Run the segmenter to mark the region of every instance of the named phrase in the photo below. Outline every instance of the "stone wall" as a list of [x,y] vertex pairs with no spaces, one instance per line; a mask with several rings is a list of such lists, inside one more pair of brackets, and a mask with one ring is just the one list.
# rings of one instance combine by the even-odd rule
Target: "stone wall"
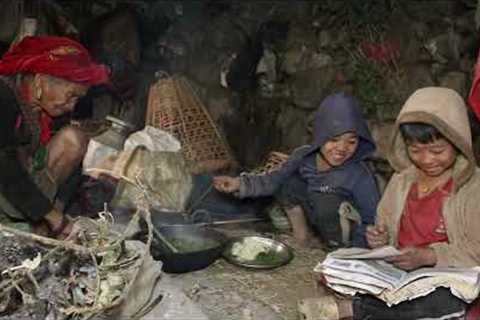
[[[246,166],[254,166],[270,150],[287,151],[310,140],[309,126],[314,112],[323,98],[329,94],[341,90],[350,92],[358,97],[378,139],[380,157],[384,157],[385,136],[404,100],[417,88],[438,85],[453,88],[465,97],[468,92],[478,46],[475,18],[477,0],[413,0],[409,1],[387,0],[354,1],[344,0],[302,1],[234,1],[230,2],[206,1],[91,1],[75,2],[58,0],[62,13],[79,31],[79,35],[92,49],[105,48],[133,65],[137,87],[131,103],[126,103],[121,94],[113,99],[121,106],[116,108],[99,102],[93,108],[110,108],[96,113],[100,115],[118,111],[141,127],[144,112],[146,89],[158,70],[184,74],[194,83],[216,122],[227,137],[240,162]],[[1,34],[8,35],[8,25],[4,25]]]

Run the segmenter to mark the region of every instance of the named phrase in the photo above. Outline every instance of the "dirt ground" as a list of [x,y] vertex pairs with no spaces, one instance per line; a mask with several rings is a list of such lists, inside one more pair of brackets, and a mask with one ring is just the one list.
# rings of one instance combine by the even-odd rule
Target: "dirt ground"
[[206,269],[182,274],[165,274],[170,284],[182,291],[201,311],[209,320],[298,320],[296,304],[299,299],[320,295],[313,269],[325,256],[325,251],[318,245],[312,248],[303,248],[298,246],[289,233],[280,233],[272,228],[270,224],[264,223],[246,225],[233,225],[216,229],[229,237],[248,235],[259,235],[279,240],[292,248],[295,257],[287,265],[270,270],[249,269],[234,265],[221,258]]
[[256,228],[228,229],[218,229],[228,236],[251,235],[263,235],[283,242],[291,247],[294,251],[294,259],[287,265],[271,270],[253,270],[233,265],[223,259],[218,260],[208,268],[199,271],[176,275],[170,275],[182,287],[184,292],[194,301],[211,320],[251,320],[255,319],[270,320],[292,320],[297,319],[296,303],[299,299],[319,295],[313,270],[314,266],[325,257],[325,251],[320,248],[301,248],[297,246],[289,234],[279,234],[265,228]]

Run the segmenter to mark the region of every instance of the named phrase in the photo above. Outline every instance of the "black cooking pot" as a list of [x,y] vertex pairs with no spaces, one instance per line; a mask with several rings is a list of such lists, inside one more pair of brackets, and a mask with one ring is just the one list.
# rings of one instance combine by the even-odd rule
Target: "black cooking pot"
[[[203,226],[197,226],[193,224],[171,225],[155,226],[156,230],[174,246],[180,251],[178,252],[173,252],[158,236],[154,236],[151,248],[151,253],[154,258],[163,262],[163,271],[169,273],[183,273],[202,269],[208,266],[221,256],[223,248],[226,242],[226,237],[221,233],[213,229]],[[182,248],[181,243],[194,244],[193,248]]]

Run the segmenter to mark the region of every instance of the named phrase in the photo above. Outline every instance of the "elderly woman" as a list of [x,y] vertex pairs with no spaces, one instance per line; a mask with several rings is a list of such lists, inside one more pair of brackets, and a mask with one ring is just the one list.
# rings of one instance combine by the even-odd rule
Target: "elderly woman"
[[71,223],[63,213],[64,204],[57,198],[57,192],[60,186],[67,184],[72,173],[79,165],[86,150],[87,139],[81,131],[72,127],[64,127],[53,135],[50,126],[51,118],[61,116],[72,111],[79,98],[85,94],[90,86],[103,83],[108,80],[109,70],[106,66],[94,63],[86,49],[78,43],[67,38],[48,36],[36,36],[25,38],[9,50],[0,61],[0,210],[12,218],[26,220],[33,226],[33,230],[40,234],[58,238],[65,238],[71,231]]

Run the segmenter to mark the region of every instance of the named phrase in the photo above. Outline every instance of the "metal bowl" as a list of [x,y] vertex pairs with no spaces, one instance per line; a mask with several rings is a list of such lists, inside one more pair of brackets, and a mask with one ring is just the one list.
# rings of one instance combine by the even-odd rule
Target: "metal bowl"
[[[223,251],[223,257],[232,264],[248,268],[259,269],[270,269],[282,266],[290,262],[293,258],[293,250],[285,244],[281,242],[268,238],[257,236],[245,236],[231,239],[228,241]],[[244,259],[232,253],[234,246],[253,244],[254,242],[265,248],[265,251],[261,254],[267,254],[268,259],[260,259],[258,253],[254,259]]]

